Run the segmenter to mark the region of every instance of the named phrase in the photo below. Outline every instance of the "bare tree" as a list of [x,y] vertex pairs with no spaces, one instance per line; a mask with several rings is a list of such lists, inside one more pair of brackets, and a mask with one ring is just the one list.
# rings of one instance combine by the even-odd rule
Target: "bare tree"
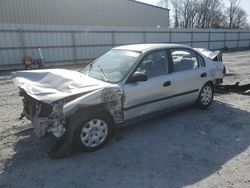
[[[240,0],[228,0],[230,4],[229,8],[225,8],[225,5],[219,0],[170,0],[172,5],[173,13],[174,27],[189,28],[223,28],[227,27],[232,28],[241,28],[248,27],[247,22],[247,14],[243,9],[239,7]],[[160,0],[158,4],[159,5],[164,7],[168,7],[168,0]]]
[[192,27],[193,24],[192,21],[195,16],[196,12],[195,7],[195,2],[197,1],[193,0],[181,0],[181,3],[182,7],[180,11],[181,11],[183,19],[181,24],[184,28],[188,28]]
[[208,11],[209,13],[207,21],[208,24],[206,25],[210,28],[218,28],[225,27],[226,21],[226,17],[224,16],[223,9],[224,6],[221,2],[220,4],[220,0],[213,0],[210,5],[209,11]]
[[246,10],[245,12],[242,8],[238,7],[236,11],[235,19],[233,25],[233,27],[238,29],[241,28],[247,27],[247,15]]
[[237,11],[238,7],[239,9],[240,0],[228,0],[230,4],[230,5],[227,9],[227,13],[229,17],[229,28],[233,28],[233,24]]
[[197,5],[196,0],[171,0],[171,2],[174,14],[173,13],[174,23],[174,27],[180,27],[193,28],[195,25],[195,19],[197,12]]
[[[174,27],[195,28],[193,27],[204,28],[209,28],[213,26],[220,27],[221,27],[220,24],[225,17],[223,16],[222,15],[222,6],[219,0],[171,0],[171,2],[174,14],[173,13],[174,21]],[[219,20],[221,22],[216,22]]]
[[201,17],[201,21],[200,21],[199,25],[196,26],[203,28],[207,27],[206,26],[207,20],[209,14],[209,10],[211,2],[210,0],[203,0],[199,2],[200,11],[198,12],[201,14],[197,16],[200,17]]
[[179,19],[180,17],[180,8],[179,3],[180,5],[180,0],[171,0],[172,5],[174,13],[173,18],[174,16],[174,27],[176,28],[180,27]]

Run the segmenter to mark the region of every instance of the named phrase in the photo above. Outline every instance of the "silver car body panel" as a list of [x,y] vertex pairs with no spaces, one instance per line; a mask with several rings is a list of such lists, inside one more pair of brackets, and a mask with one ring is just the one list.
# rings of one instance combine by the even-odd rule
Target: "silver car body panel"
[[124,85],[124,116],[125,120],[131,119],[136,117],[138,116],[145,115],[149,113],[171,107],[172,106],[171,101],[172,100],[164,100],[164,98],[167,98],[173,95],[173,86],[169,86],[168,88],[164,87],[163,86],[164,80],[166,81],[171,80],[171,75],[162,75],[164,76],[160,76],[148,79],[148,81],[144,82],[131,83],[127,84]]

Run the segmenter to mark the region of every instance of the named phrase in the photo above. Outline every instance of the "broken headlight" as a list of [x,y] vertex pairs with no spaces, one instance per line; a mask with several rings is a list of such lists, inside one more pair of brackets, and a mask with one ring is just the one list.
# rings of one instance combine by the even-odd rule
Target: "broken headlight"
[[63,101],[59,101],[58,103],[53,106],[53,115],[58,117],[63,116],[63,108],[64,102]]
[[51,132],[54,136],[59,137],[60,137],[64,134],[66,130],[64,126],[65,124],[65,118],[63,112],[63,108],[64,102],[62,101],[60,101],[54,105],[53,108],[53,112],[51,116],[52,122],[53,120],[53,124],[52,126],[49,130],[49,132]]

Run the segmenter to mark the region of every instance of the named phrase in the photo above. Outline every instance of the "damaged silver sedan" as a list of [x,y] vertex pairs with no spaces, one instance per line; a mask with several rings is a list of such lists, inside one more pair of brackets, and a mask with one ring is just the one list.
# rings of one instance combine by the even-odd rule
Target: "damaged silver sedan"
[[193,104],[202,109],[208,107],[212,102],[214,93],[213,86],[222,82],[225,72],[225,68],[222,62],[215,61],[203,54],[201,50],[196,50],[184,45],[166,44],[138,44],[118,47],[112,49],[91,63],[80,72],[61,69],[40,70],[28,71],[18,71],[12,73],[13,81],[20,89],[20,94],[23,98],[23,104],[24,106],[22,115],[28,118],[33,123],[36,135],[41,138],[50,133],[61,140],[60,145],[51,155],[56,157],[65,156],[70,150],[73,143],[78,145],[82,150],[89,151],[94,151],[104,146],[111,138],[114,127],[118,127],[131,122],[137,121],[152,114],[158,114],[181,106]]

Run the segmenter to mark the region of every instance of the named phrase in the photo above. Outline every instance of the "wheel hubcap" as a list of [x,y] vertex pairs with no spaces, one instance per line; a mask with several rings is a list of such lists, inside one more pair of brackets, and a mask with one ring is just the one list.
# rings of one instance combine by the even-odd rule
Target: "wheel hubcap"
[[83,145],[87,147],[95,147],[103,143],[107,136],[108,132],[108,126],[105,121],[98,119],[93,119],[84,125],[81,131],[81,136],[80,134],[81,140]]
[[201,92],[201,101],[203,105],[207,105],[211,102],[213,93],[212,90],[212,88],[208,86],[205,86]]

